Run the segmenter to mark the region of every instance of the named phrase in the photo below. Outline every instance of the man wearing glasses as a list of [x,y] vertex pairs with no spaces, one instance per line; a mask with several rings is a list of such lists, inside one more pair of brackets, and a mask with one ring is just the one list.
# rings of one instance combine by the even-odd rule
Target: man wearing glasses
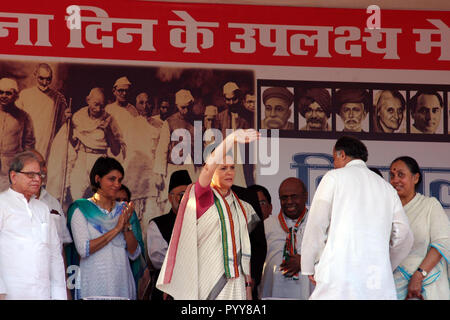
[[12,160],[9,170],[10,188],[0,194],[0,299],[17,300],[28,300],[67,299],[64,264],[61,252],[61,247],[53,220],[50,217],[48,206],[35,198],[36,193],[40,190],[43,174],[39,160],[33,152],[26,151],[16,155]]
[[[187,170],[180,170],[173,172],[170,178],[169,189],[169,201],[172,207],[168,213],[154,219],[149,223],[147,231],[147,244],[149,259],[153,268],[155,269],[155,275],[151,277],[156,281],[165,258],[175,222],[176,216],[181,200],[188,185],[192,183],[192,181]],[[162,292],[155,288],[153,291],[151,299],[154,300],[162,300],[163,294]]]
[[267,255],[261,283],[260,298],[284,298],[302,300],[308,299],[312,290],[308,277],[300,274],[301,252],[300,252],[302,240],[308,214],[305,206],[308,196],[306,187],[302,181],[296,178],[292,177],[284,180],[279,187],[279,195],[281,207],[281,212],[277,215],[272,215],[264,221],[264,226],[267,243]]
[[25,89],[21,91],[17,102],[17,106],[29,114],[33,123],[34,132],[36,139],[36,150],[43,155],[47,161],[50,151],[51,145],[56,134],[67,119],[71,117],[71,112],[63,94],[56,90],[50,87],[53,79],[53,72],[50,66],[45,63],[37,64],[34,74],[36,81],[36,86]]
[[9,186],[8,171],[11,162],[14,155],[27,149],[33,149],[35,146],[35,138],[32,124],[30,116],[24,111],[16,107],[15,103],[18,96],[18,86],[15,80],[8,78],[2,78],[0,81],[0,135],[1,139],[0,148],[0,191],[6,190]]

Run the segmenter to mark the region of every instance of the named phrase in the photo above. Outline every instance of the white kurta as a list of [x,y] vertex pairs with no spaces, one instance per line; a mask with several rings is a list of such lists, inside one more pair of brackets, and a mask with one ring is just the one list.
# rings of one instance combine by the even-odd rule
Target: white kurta
[[65,272],[60,243],[47,206],[42,202],[33,198],[28,202],[22,194],[10,189],[0,194],[0,294],[6,294],[6,299],[22,300],[67,299],[65,283]]
[[[57,231],[58,237],[60,241],[61,247],[65,243],[72,243],[72,238],[69,231],[67,227],[67,219],[65,214],[59,202],[51,195],[47,192],[45,188],[41,188],[41,192],[40,195],[39,200],[45,203],[48,207],[50,211],[50,217],[53,221]],[[51,214],[52,210],[57,211]],[[58,212],[59,214],[55,213]]]
[[[197,219],[196,197],[194,187],[189,189],[189,196],[186,206],[186,212],[183,214],[183,200],[179,210],[172,235],[168,253],[165,258],[157,283],[157,289],[167,293],[176,299],[199,300],[211,299],[222,300],[241,300],[246,299],[245,279],[243,270],[250,272],[249,255],[245,266],[243,257],[239,264],[239,277],[226,279],[225,273],[222,237],[220,230],[221,226],[219,215],[214,203]],[[248,236],[248,231],[242,216],[238,212],[238,205],[231,195],[225,198],[229,205],[234,224],[236,252],[249,250],[250,242]],[[248,224],[254,224],[257,216],[251,205],[241,200],[241,202],[247,215]],[[168,281],[166,272],[172,267],[173,272]],[[176,260],[170,255],[176,251]]]
[[[304,300],[308,299],[312,290],[312,286],[307,276],[299,275],[299,280],[293,280],[292,277],[285,277],[280,270],[280,266],[283,260],[283,251],[286,241],[287,233],[282,229],[277,215],[272,215],[264,221],[264,226],[267,244],[267,252],[260,288],[260,294],[261,298],[283,298]],[[298,228],[296,242],[297,253],[301,256],[301,245],[307,218],[306,213]],[[284,216],[288,228],[293,227],[297,221]]]
[[405,213],[397,193],[391,185],[369,169],[362,160],[352,160],[343,168],[332,170],[325,174],[317,189],[311,206],[302,244],[302,257],[301,264],[302,274],[309,275],[313,274],[317,283],[310,299],[396,299],[396,291],[392,272],[408,254],[412,246],[413,236]]
[[153,220],[149,222],[147,231],[146,236],[147,244],[148,256],[151,262],[155,269],[161,269],[168,249],[168,244],[162,235],[157,225]]
[[404,206],[407,215],[414,235],[414,244],[409,254],[406,258],[395,271],[394,275],[397,287],[398,299],[405,299],[408,289],[409,279],[421,264],[431,247],[433,247],[441,253],[442,257],[440,261],[432,270],[428,270],[428,275],[422,282],[424,292],[422,294],[425,300],[449,300],[450,296],[448,272],[448,264],[450,257],[450,228],[449,221],[441,205],[435,197],[427,197],[421,194],[417,193],[413,199]]
[[37,87],[30,87],[32,88],[23,89],[20,93],[16,105],[28,113],[32,119],[34,132],[36,140],[36,144],[35,149],[45,157],[50,140],[56,111],[55,106],[55,101]]
[[159,174],[155,174],[154,167],[158,165],[155,161],[155,154],[157,145],[160,137],[161,129],[158,124],[158,120],[154,120],[149,123],[145,117],[139,115],[136,109],[133,105],[129,104],[125,107],[120,106],[116,101],[106,106],[105,110],[114,117],[122,134],[126,147],[126,155],[124,159],[123,154],[116,157],[122,164],[126,173],[123,182],[130,190],[134,199],[145,199],[146,203],[141,221],[141,227],[145,237],[148,222],[150,219],[160,215],[165,211],[160,211],[157,205],[156,200],[159,195],[158,190],[155,185],[159,178]]

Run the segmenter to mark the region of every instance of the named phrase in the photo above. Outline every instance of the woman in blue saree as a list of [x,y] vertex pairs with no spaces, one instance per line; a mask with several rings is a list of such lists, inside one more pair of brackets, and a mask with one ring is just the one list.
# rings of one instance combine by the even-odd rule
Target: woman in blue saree
[[107,157],[99,157],[95,163],[90,173],[90,182],[94,195],[88,199],[79,199],[72,203],[68,211],[68,226],[74,241],[75,248],[72,247],[71,260],[68,265],[79,265],[79,270],[75,284],[74,299],[81,299],[91,297],[104,297],[130,299],[136,299],[136,288],[138,279],[142,273],[142,254],[144,250],[140,225],[135,212],[133,203],[119,202],[115,201],[117,192],[120,188],[124,173],[123,167],[117,160]]

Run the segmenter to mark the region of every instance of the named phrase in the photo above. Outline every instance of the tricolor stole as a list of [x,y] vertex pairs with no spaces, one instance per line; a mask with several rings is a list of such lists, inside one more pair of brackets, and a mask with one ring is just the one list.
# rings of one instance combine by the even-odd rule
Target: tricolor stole
[[[219,191],[217,187],[213,186],[214,202],[219,214],[219,217],[221,229],[225,274],[227,278],[235,278],[239,277],[239,262],[236,248],[235,229],[235,222],[233,219],[230,207],[224,196]],[[235,199],[239,205],[238,212],[240,208],[245,218],[245,225],[247,225],[247,217],[246,212],[241,202],[234,192],[231,190]],[[242,244],[245,241],[241,241],[241,247],[242,256],[249,255],[249,252],[245,252],[246,246]],[[245,240],[243,238],[241,235],[241,240]],[[225,206],[226,211],[223,210]]]
[[[283,263],[287,262],[291,256],[297,254],[296,242],[297,238],[297,234],[298,228],[301,222],[305,215],[306,209],[305,207],[302,213],[297,220],[294,226],[289,229],[287,225],[281,210],[278,216],[278,219],[281,227],[287,234],[286,240],[283,251]],[[299,280],[299,274],[297,271],[292,277],[293,280]],[[286,274],[285,277],[289,277]]]

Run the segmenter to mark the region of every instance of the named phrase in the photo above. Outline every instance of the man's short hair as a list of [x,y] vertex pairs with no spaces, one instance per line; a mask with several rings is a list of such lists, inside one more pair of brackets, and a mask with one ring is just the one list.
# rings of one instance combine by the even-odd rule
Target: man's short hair
[[105,96],[104,89],[99,87],[93,87],[90,91],[87,97],[86,98],[86,102],[89,103],[88,101],[97,93],[97,94],[101,94],[105,99]]
[[376,106],[377,106],[384,92],[390,92],[394,98],[400,100],[401,106],[403,108],[405,108],[406,104],[405,98],[403,96],[398,90],[394,90],[388,89],[386,90],[382,90],[380,93],[378,98],[376,102]]
[[270,204],[272,204],[271,199],[271,197],[269,191],[263,186],[256,184],[249,186],[247,189],[251,191],[258,192],[258,191],[262,192],[269,203]]
[[335,151],[344,151],[346,155],[352,158],[362,160],[366,162],[368,158],[368,152],[366,146],[358,139],[354,137],[350,136],[343,136],[338,139],[334,147]]
[[322,107],[326,114],[327,118],[329,118],[332,110],[331,105],[331,97],[329,92],[324,88],[306,88],[302,87],[298,89],[299,101],[299,105],[298,105],[300,113],[304,118],[306,113],[307,107],[314,102],[316,102]]
[[371,104],[369,97],[369,93],[366,89],[352,88],[342,88],[336,92],[336,93],[333,97],[333,106],[336,113],[339,114],[341,108],[343,104],[348,103],[362,103],[364,107],[365,112],[367,113]]
[[119,171],[124,177],[124,170],[121,164],[116,159],[104,156],[100,156],[96,161],[93,166],[90,172],[90,180],[91,188],[93,192],[97,192],[100,187],[99,183],[95,181],[95,177],[97,174],[100,178],[115,170]]
[[420,90],[416,92],[416,93],[411,99],[409,103],[409,108],[410,106],[411,113],[415,113],[416,107],[417,107],[418,99],[421,95],[432,95],[436,96],[439,102],[441,108],[443,108],[443,100],[439,93],[437,91],[433,90],[429,90],[423,89],[425,90]]
[[305,184],[301,179],[294,177],[289,177],[285,179],[280,183],[280,185],[278,189],[278,194],[280,194],[281,188],[285,182],[289,180],[292,181],[292,180],[298,182],[300,185],[302,190],[301,191],[302,194],[306,194],[307,192],[307,188]]
[[41,166],[41,162],[37,155],[32,151],[29,150],[16,154],[12,160],[12,162],[10,163],[8,175],[10,184],[12,183],[10,176],[10,174],[12,171],[16,172],[20,172],[28,161],[35,161],[39,163]]

